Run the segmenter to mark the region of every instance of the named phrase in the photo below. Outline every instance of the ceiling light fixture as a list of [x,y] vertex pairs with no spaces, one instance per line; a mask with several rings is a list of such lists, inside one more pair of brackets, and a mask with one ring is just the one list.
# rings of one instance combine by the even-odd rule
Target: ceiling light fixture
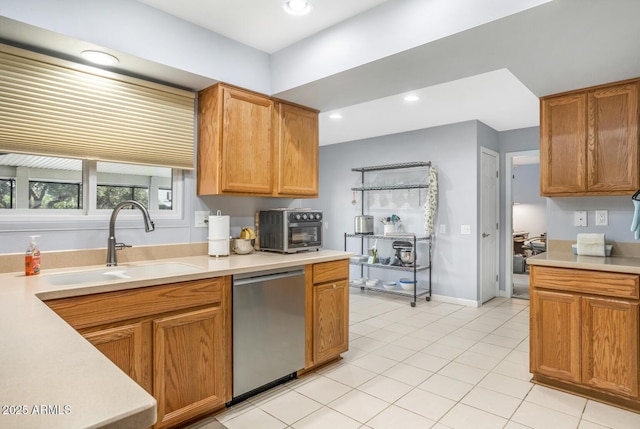
[[87,60],[93,63],[103,65],[114,65],[119,63],[118,58],[114,56],[104,52],[92,50],[86,50],[81,52],[81,56]]
[[341,119],[343,116],[342,115],[338,113],[335,113],[328,116],[332,119]]
[[410,102],[418,101],[421,98],[416,95],[408,95],[404,97],[404,100]]
[[299,16],[308,14],[312,9],[312,5],[309,1],[305,0],[284,0],[284,10],[289,14]]

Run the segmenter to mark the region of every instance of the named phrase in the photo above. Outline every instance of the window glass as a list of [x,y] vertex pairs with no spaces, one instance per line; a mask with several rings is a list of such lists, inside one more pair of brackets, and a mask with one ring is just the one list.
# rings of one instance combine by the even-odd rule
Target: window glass
[[172,187],[172,168],[125,164],[103,162],[97,162],[97,209],[112,209],[119,203],[126,200],[134,200],[141,203],[150,210],[171,209],[170,198],[167,207],[166,195],[171,195]]
[[0,154],[0,204],[1,208],[22,209],[82,209],[82,161],[73,159],[15,154]]
[[161,210],[165,211],[180,210],[173,203],[175,180],[173,176],[174,170],[170,168],[118,163],[6,153],[0,153],[0,214],[8,214],[16,210],[31,210],[35,213],[45,210],[74,210],[75,215],[86,213],[89,208],[82,205],[84,201],[95,201],[95,207],[99,210],[111,210],[122,201],[129,200],[138,201],[150,210]]
[[80,183],[70,183],[43,181],[29,181],[29,209],[80,209],[82,200],[82,187]]
[[14,207],[15,203],[15,179],[11,178],[0,178],[0,209],[10,209]]

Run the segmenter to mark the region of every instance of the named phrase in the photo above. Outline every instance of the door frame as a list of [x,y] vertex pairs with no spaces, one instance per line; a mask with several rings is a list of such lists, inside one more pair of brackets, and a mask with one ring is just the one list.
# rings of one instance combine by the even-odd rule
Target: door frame
[[[504,280],[505,290],[502,295],[508,298],[512,298],[513,288],[513,203],[512,186],[513,164],[513,158],[521,156],[535,156],[540,154],[540,149],[530,150],[505,153],[505,168],[504,221],[504,229],[505,233],[504,242],[505,256],[504,263]],[[511,235],[508,231],[512,231]]]
[[[480,207],[478,207],[478,230],[477,234],[479,259],[478,281],[478,301],[479,305],[483,304],[482,290],[483,270],[483,257],[481,236],[483,223],[482,212],[483,185],[482,166],[482,156],[485,154],[496,157],[496,169],[498,174],[496,178],[496,188],[495,209],[497,226],[496,231],[495,258],[496,264],[495,271],[499,279],[500,270],[499,256],[500,248],[499,238],[500,228],[500,158],[499,153],[483,146],[480,146],[480,161],[479,170],[480,182],[479,187]],[[500,297],[499,280],[496,283],[495,297]]]

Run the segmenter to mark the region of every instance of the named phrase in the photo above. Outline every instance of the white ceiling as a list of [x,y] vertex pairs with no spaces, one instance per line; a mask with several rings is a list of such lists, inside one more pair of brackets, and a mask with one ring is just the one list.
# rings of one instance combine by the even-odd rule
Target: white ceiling
[[[223,78],[205,69],[180,69],[184,59],[206,54],[207,45],[171,45],[173,35],[182,30],[202,35],[207,44],[212,31],[269,53],[265,54],[271,75],[272,96],[320,109],[320,144],[330,144],[477,119],[500,132],[539,125],[538,97],[554,93],[640,76],[640,25],[640,0],[312,0],[315,10],[306,17],[290,17],[283,12],[281,0],[145,0],[95,1],[113,19],[127,12],[127,5],[137,5],[135,20],[122,28],[133,45],[152,48],[137,51],[111,46],[109,28],[96,28],[93,44],[64,31],[69,24],[75,32],[94,36],[80,24],[84,8],[73,2],[58,4],[62,11],[58,17],[54,11],[37,13],[27,6],[37,0],[0,0],[0,38],[73,59],[81,49],[104,47],[121,58],[120,70],[198,90],[222,79],[232,84],[235,76],[248,76],[252,70],[233,67],[235,57],[217,57],[213,60],[231,64],[232,75]],[[150,23],[158,20],[157,13],[172,18],[163,43],[146,39],[155,32],[142,17],[150,16]],[[152,49],[167,45],[174,51],[185,46],[174,66],[156,60],[163,54]],[[347,46],[349,37],[354,39],[351,51],[340,59],[340,48],[331,52],[331,46]],[[410,92],[419,94],[422,99],[409,105],[401,97]],[[296,83],[282,86],[282,76],[288,73]],[[338,110],[344,117],[337,121],[328,119],[328,115]],[[314,75],[326,63],[330,67]],[[64,18],[69,23],[57,25]]]
[[[344,118],[336,120],[328,118],[335,110],[320,113],[320,145],[330,144],[477,119],[498,131],[538,125],[538,99],[507,70],[503,69],[429,87],[411,88],[410,92],[421,97],[420,101],[413,103],[404,102],[401,95],[388,96],[338,109]],[[170,0],[137,0],[143,3],[265,52],[273,53],[386,2],[386,0],[312,0],[313,10],[309,15],[300,17],[286,14],[282,8],[283,0],[184,0],[177,2]],[[429,11],[441,14],[437,30],[429,29],[434,35],[453,35],[461,26],[472,25],[474,21],[465,16],[491,15],[501,17],[512,13],[514,6],[494,1],[477,1],[471,4],[452,0],[424,1],[430,4]],[[520,0],[520,8],[525,9],[549,0]],[[414,23],[420,18],[413,16]],[[460,10],[463,5],[468,9]]]
[[310,0],[313,6],[312,13],[305,16],[293,16],[286,13],[283,8],[283,0],[137,0],[143,3],[242,43],[268,53],[276,52],[296,42],[378,5],[388,0]]

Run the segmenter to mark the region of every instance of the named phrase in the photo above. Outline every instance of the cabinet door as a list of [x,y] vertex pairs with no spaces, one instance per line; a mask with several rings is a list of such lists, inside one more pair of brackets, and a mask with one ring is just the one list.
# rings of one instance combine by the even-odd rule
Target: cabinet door
[[586,141],[587,117],[586,107],[587,103],[587,93],[579,93],[541,99],[540,156],[541,194],[546,196],[555,195],[569,195],[573,193],[582,193],[587,191],[586,173],[587,169]]
[[572,294],[537,290],[533,289],[531,296],[530,337],[531,344],[530,371],[568,381],[579,383],[581,378],[580,367],[580,335],[581,331],[580,296]]
[[275,136],[274,123],[275,114],[273,101],[267,97],[233,88],[223,87],[223,105],[220,158],[218,165],[221,169],[221,192],[260,194],[271,194],[273,190],[273,156]]
[[227,340],[230,334],[222,307],[214,307],[165,317],[153,320],[154,352],[154,396],[157,400],[158,416],[156,427],[161,428],[171,426],[223,406],[231,398],[229,389],[231,369],[227,359]]
[[149,323],[138,322],[121,326],[103,329],[96,331],[83,333],[83,336],[125,373],[127,374],[142,387],[151,394],[150,333]]
[[336,357],[348,350],[348,307],[349,293],[347,280],[340,281],[317,285],[313,286],[313,348],[314,364]]
[[620,300],[590,297],[583,297],[582,302],[582,380],[583,384],[602,390],[635,398],[638,398],[638,348],[639,320],[638,303]]
[[588,117],[589,128],[588,145],[588,191],[608,192],[623,191],[634,191],[639,187],[638,154],[638,83],[625,84],[597,89],[589,92],[588,105],[589,112]]
[[279,117],[278,162],[279,166],[277,170],[277,193],[281,195],[304,196],[317,197],[318,193],[318,116],[317,112],[284,103],[279,103]]

